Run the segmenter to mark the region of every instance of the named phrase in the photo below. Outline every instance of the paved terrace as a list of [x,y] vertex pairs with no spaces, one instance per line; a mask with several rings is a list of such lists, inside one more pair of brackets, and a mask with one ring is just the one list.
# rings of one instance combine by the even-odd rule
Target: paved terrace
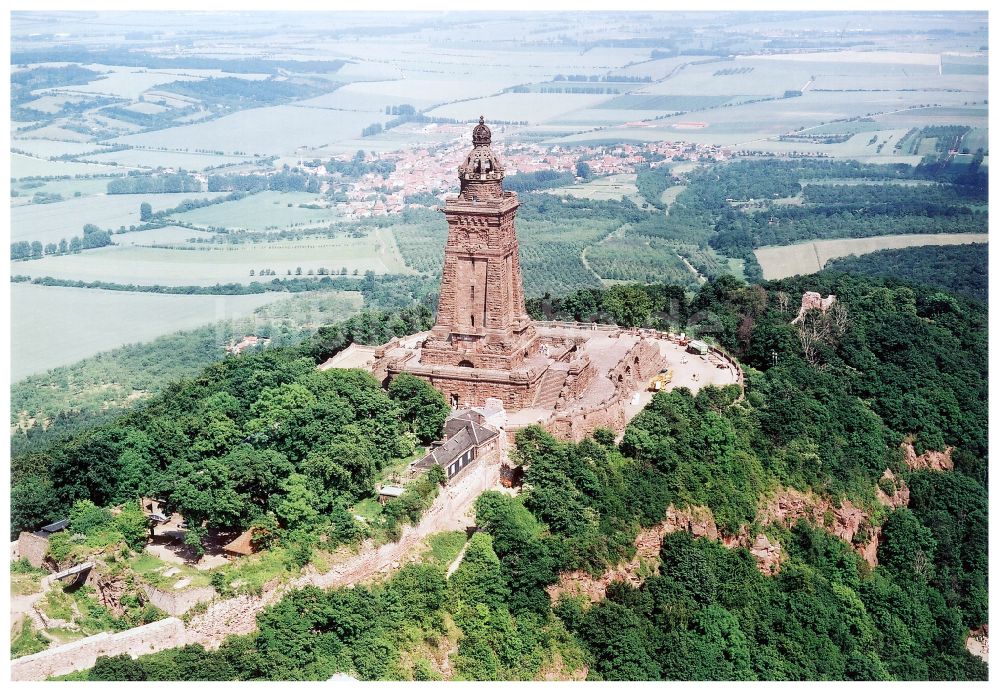
[[[614,395],[615,386],[608,374],[641,338],[651,340],[658,346],[662,361],[660,372],[673,368],[673,378],[667,389],[686,387],[694,393],[706,385],[723,386],[742,382],[742,370],[724,353],[713,351],[704,356],[689,353],[668,334],[646,330],[627,330],[616,326],[567,322],[535,322],[541,337],[564,338],[583,337],[587,339],[582,349],[590,358],[596,370],[596,375],[580,399],[572,403],[569,408],[596,406]],[[530,408],[508,413],[508,428],[514,430],[535,423],[543,424],[557,412],[551,409]],[[646,390],[646,383],[641,383],[624,409],[629,421],[652,400],[654,393]]]

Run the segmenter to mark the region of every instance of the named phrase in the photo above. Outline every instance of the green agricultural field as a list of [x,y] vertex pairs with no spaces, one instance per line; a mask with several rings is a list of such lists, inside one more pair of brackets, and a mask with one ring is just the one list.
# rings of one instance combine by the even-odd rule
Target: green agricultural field
[[[755,97],[780,96],[786,90],[801,89],[808,81],[811,75],[808,68],[743,58],[733,61],[719,61],[684,67],[667,80],[641,89],[641,94],[664,95],[696,95],[701,96],[749,95]],[[739,70],[743,68],[753,68],[748,72],[717,74],[723,71]]]
[[153,148],[221,151],[227,154],[238,152],[284,155],[293,155],[301,148],[319,148],[341,140],[358,138],[364,128],[375,122],[383,123],[392,117],[368,112],[337,111],[289,105],[249,109],[231,114],[214,120],[124,136],[117,140],[122,143]]
[[[11,389],[12,424],[28,425],[32,418],[43,421],[65,411],[78,411],[86,416],[110,408],[121,407],[156,393],[169,382],[194,375],[210,363],[224,357],[226,343],[251,333],[270,336],[273,346],[297,344],[312,334],[318,326],[331,324],[344,320],[361,309],[364,300],[359,292],[327,290],[298,293],[275,293],[258,297],[266,304],[236,320],[206,323],[194,329],[166,333],[149,342],[132,344],[102,352],[90,357],[14,383]],[[104,292],[84,290],[83,299],[100,298]],[[136,293],[115,293],[129,305]],[[215,316],[214,307],[209,306],[213,311],[201,317],[204,322]]]
[[[141,94],[157,85],[183,80],[200,80],[201,76],[129,67],[115,66],[103,76],[85,85],[75,85],[54,89],[52,93],[76,95],[102,95],[137,100]],[[185,73],[193,72],[185,69]]]
[[41,286],[15,282],[11,287],[11,378],[15,380],[56,367],[70,364],[99,352],[132,343],[148,341],[165,334],[220,320],[250,316],[257,307],[283,298],[281,294],[226,296],[191,295],[169,295]]
[[123,171],[120,167],[88,163],[59,161],[52,161],[24,155],[12,152],[10,161],[11,167],[11,179],[18,179],[36,177],[103,175]]
[[917,246],[984,243],[988,241],[988,234],[910,234],[906,235],[892,235],[862,238],[817,240],[784,246],[762,247],[754,252],[763,270],[763,275],[766,280],[778,279],[796,275],[810,274],[821,270],[828,260],[854,254],[860,255],[884,249],[893,249]]
[[120,234],[116,234],[113,238],[115,244],[121,246],[144,246],[169,244],[174,245],[184,245],[189,244],[191,239],[206,239],[216,237],[214,235],[185,227],[169,225],[164,227]]
[[988,128],[973,128],[963,139],[961,144],[962,148],[966,148],[973,153],[981,148],[987,153],[989,149],[988,132]]
[[668,283],[694,289],[699,285],[696,273],[692,272],[675,250],[676,244],[666,240],[646,238],[613,237],[586,249],[586,259],[590,268],[604,280],[621,282]]
[[434,117],[451,118],[468,121],[477,120],[479,115],[484,114],[492,120],[527,121],[532,124],[551,121],[580,109],[587,108],[607,100],[607,95],[542,93],[506,93],[501,95],[453,103],[432,110],[427,114]]
[[606,109],[628,109],[662,111],[690,111],[722,106],[734,98],[730,95],[686,95],[630,94],[615,97],[601,104],[595,108]]
[[676,113],[675,110],[610,109],[598,105],[593,108],[582,109],[571,112],[549,122],[551,127],[558,127],[571,133],[600,126],[620,126],[626,123],[651,120],[660,117]]
[[401,224],[393,225],[391,229],[397,246],[407,266],[421,273],[440,274],[444,256],[443,250],[447,239],[447,226],[443,224]]
[[635,186],[636,174],[619,174],[596,178],[588,182],[548,190],[543,192],[555,195],[565,195],[596,200],[620,200],[623,196],[633,201],[636,205],[640,206],[645,202],[639,194]]
[[[335,209],[327,208],[313,209],[300,206],[320,204],[317,195],[301,192],[275,192],[267,191],[248,196],[236,201],[231,201],[193,210],[173,216],[174,220],[202,227],[213,227],[248,230],[264,230],[308,225],[313,226],[324,226],[338,219],[339,215]],[[225,194],[207,194],[213,196],[220,196]]]
[[12,150],[20,150],[40,158],[47,158],[65,155],[77,155],[102,149],[101,145],[90,143],[69,142],[44,139],[12,139],[11,144]]
[[383,112],[386,106],[408,104],[420,109],[460,99],[489,96],[500,91],[510,84],[510,80],[495,79],[491,80],[447,79],[415,79],[411,77],[395,80],[350,83],[333,92],[300,102],[299,105],[320,108]]
[[963,55],[941,54],[941,66],[943,74],[950,75],[977,75],[986,76],[988,73],[988,59],[985,52],[979,55]]
[[212,154],[136,149],[125,150],[95,155],[85,158],[89,161],[112,164],[133,168],[155,168],[159,167],[191,170],[195,171],[226,164],[237,164],[247,160],[247,157],[233,156],[221,156]]
[[[939,107],[913,108],[903,111],[886,113],[875,118],[886,127],[897,128],[908,128],[941,125],[963,125],[984,129],[988,128],[988,109],[985,104],[964,106],[960,102]],[[964,99],[970,99],[968,94],[964,94],[951,95],[953,100]]]
[[[82,229],[85,224],[93,224],[103,229],[117,230],[121,226],[140,225],[140,203],[147,202],[157,211],[175,206],[184,200],[205,198],[208,194],[182,193],[178,194],[144,194],[94,195],[70,198],[60,202],[36,205],[20,206],[12,210],[11,221],[11,241],[39,241],[43,243],[58,242],[63,238],[70,239],[74,236],[82,236]],[[72,180],[61,183],[71,184]]]
[[19,196],[33,197],[36,192],[49,195],[60,195],[64,198],[73,198],[78,192],[82,197],[106,193],[108,178],[94,178],[56,179],[52,180],[32,179],[22,179],[11,183],[11,190],[17,192]]
[[574,219],[571,228],[563,222],[543,220],[521,220],[518,224],[518,235],[520,242],[520,257],[526,296],[541,296],[548,291],[554,296],[559,296],[583,287],[595,287],[600,283],[597,274],[587,268],[583,261],[583,249],[610,235],[618,225],[617,221],[608,219]]
[[[817,153],[840,157],[893,157],[894,138],[901,138],[910,127],[906,122],[924,119],[945,121],[944,113],[952,116],[962,110],[969,116],[973,110],[954,106],[938,109],[915,108],[923,101],[956,102],[969,96],[958,93],[893,92],[866,95],[865,100],[845,99],[842,93],[808,91],[802,97],[782,98],[687,113],[652,121],[649,128],[614,128],[546,140],[553,144],[671,140],[729,146],[753,151]],[[809,135],[813,126],[828,130],[830,122],[865,117],[870,114],[882,124],[878,142],[868,145],[872,134],[858,133],[845,143],[779,142],[778,136],[797,132]],[[876,152],[879,141],[888,140],[881,152]],[[978,125],[968,118],[969,125]],[[878,116],[896,111],[893,115]]]
[[214,285],[218,283],[247,283],[254,280],[271,281],[270,277],[260,275],[261,271],[269,269],[282,277],[300,267],[306,276],[323,268],[334,273],[345,267],[352,273],[362,274],[370,269],[378,274],[408,272],[400,264],[395,253],[374,236],[358,238],[344,236],[335,238],[311,237],[299,241],[230,245],[200,245],[197,249],[177,248],[166,249],[142,247],[133,245],[106,247],[69,255],[13,263],[13,273],[39,277],[50,276],[59,279],[114,282],[123,284],[180,286],[189,285]]

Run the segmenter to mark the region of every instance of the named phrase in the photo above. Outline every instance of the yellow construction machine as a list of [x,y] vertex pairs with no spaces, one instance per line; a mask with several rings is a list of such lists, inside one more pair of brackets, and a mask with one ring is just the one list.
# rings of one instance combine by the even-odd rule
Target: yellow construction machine
[[646,390],[653,392],[665,390],[672,380],[673,376],[673,369],[669,367],[666,371],[658,374],[651,379],[649,384]]

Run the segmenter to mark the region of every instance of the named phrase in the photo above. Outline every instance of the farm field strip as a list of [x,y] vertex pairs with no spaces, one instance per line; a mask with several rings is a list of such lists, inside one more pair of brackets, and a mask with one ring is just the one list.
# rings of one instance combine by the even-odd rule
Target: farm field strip
[[374,122],[383,123],[391,118],[383,113],[338,111],[283,105],[249,109],[230,114],[213,120],[120,137],[116,141],[128,144],[170,149],[182,148],[221,151],[225,153],[248,152],[248,144],[253,144],[252,154],[264,153],[282,155],[291,155],[301,148],[320,147],[340,140],[360,137],[362,130]]
[[82,236],[83,225],[90,223],[102,229],[110,228],[115,231],[121,226],[140,225],[140,204],[148,201],[155,211],[170,208],[187,199],[201,199],[220,194],[188,193],[148,194],[92,195],[39,205],[20,206],[13,210],[11,216],[11,241],[39,241],[43,243],[58,242],[63,238],[70,239],[74,236]]
[[313,238],[299,242],[206,246],[194,250],[151,248],[132,245],[106,247],[75,254],[18,262],[13,265],[12,273],[40,277],[49,276],[65,280],[100,281],[139,285],[200,286],[228,283],[270,282],[272,278],[258,276],[262,269],[273,269],[281,278],[301,267],[303,276],[324,267],[334,273],[346,266],[349,273],[371,270],[378,274],[405,272],[391,256],[387,259],[379,252],[377,243],[371,237],[361,238],[342,237],[337,239]]
[[576,184],[546,190],[541,192],[558,196],[571,196],[596,200],[619,200],[624,196],[641,206],[644,201],[635,186],[636,174],[617,174],[605,177],[596,178],[586,183]]
[[988,242],[988,234],[969,233],[965,234],[922,234],[890,235],[862,238],[816,240],[783,246],[763,247],[754,251],[755,255],[763,270],[765,280],[781,279],[789,276],[810,274],[821,270],[828,260],[854,254],[858,255],[886,249],[893,249],[917,246],[983,243]]
[[49,287],[15,282],[11,286],[12,314],[11,318],[12,380],[78,361],[99,352],[132,343],[147,341],[175,331],[194,328],[215,321],[250,316],[256,308],[288,296],[280,293],[234,296],[178,295],[121,292],[75,288]]
[[553,120],[562,115],[606,101],[608,95],[540,93],[507,93],[499,95],[449,104],[429,111],[428,116],[472,120],[477,119],[480,114],[487,114],[492,120],[528,120],[531,124]]
[[222,156],[214,154],[145,149],[130,149],[98,154],[86,157],[86,161],[112,164],[127,167],[155,168],[166,167],[178,169],[197,170],[227,164],[238,164],[248,161],[249,157],[239,156]]
[[114,174],[124,170],[119,167],[92,163],[53,161],[37,157],[28,156],[17,153],[10,153],[10,169],[11,179],[19,179],[39,177],[91,175]]
[[73,156],[102,149],[106,147],[99,144],[86,142],[70,142],[37,138],[12,138],[11,143],[11,149],[24,151],[37,158],[46,158],[67,155]]
[[[228,201],[174,215],[172,219],[185,223],[208,227],[224,227],[230,229],[263,230],[269,228],[284,228],[305,225],[327,225],[341,216],[335,208],[302,208],[298,205],[317,204],[318,195],[302,192],[281,192],[265,191],[233,201]],[[216,197],[226,195],[221,193],[207,194]]]

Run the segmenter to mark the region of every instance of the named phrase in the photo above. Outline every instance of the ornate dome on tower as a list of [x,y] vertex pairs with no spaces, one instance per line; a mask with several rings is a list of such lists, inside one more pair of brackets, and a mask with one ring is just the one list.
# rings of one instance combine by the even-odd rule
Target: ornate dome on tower
[[484,118],[481,114],[479,121],[479,123],[473,130],[472,138],[474,146],[489,145],[491,144],[491,131],[485,124]]
[[485,124],[485,119],[481,116],[478,125],[472,130],[473,147],[458,170],[461,187],[460,196],[465,199],[476,200],[498,199],[503,197],[502,181],[504,174],[504,168],[491,148],[491,131]]

